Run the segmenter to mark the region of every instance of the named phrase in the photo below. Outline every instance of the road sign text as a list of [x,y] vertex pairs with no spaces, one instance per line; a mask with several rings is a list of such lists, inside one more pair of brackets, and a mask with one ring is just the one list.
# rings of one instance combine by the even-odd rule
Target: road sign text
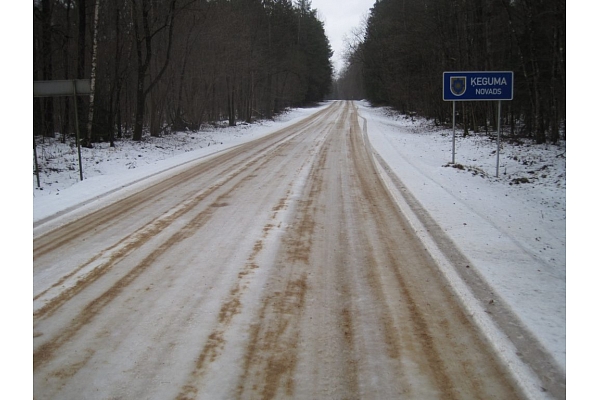
[[512,100],[513,94],[513,72],[444,72],[443,77],[443,101],[478,101],[501,100]]

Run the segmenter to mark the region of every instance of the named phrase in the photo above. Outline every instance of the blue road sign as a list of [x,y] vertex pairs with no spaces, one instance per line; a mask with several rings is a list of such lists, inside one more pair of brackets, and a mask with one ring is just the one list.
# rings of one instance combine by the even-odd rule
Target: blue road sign
[[443,101],[480,101],[503,100],[513,100],[513,71],[491,72],[458,72],[443,72]]

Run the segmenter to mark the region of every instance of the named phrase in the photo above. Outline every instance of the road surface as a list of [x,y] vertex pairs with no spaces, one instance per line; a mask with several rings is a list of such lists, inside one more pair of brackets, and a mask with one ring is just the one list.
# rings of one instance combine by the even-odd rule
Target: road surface
[[357,113],[351,102],[337,102],[306,119],[271,135],[200,160],[124,198],[75,219],[51,219],[34,230],[34,398],[39,399],[397,399],[517,399],[523,397],[507,371],[465,311],[422,243],[418,240],[379,177]]

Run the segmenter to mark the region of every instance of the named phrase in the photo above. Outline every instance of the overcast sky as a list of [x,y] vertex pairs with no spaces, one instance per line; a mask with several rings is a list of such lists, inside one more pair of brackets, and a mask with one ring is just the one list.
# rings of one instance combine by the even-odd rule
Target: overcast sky
[[325,29],[334,53],[333,59],[334,65],[337,71],[343,65],[342,60],[342,55],[344,51],[344,43],[343,38],[345,34],[349,36],[352,29],[359,27],[361,19],[368,15],[369,10],[375,2],[375,0],[312,0],[312,9],[317,9],[319,18],[325,23]]

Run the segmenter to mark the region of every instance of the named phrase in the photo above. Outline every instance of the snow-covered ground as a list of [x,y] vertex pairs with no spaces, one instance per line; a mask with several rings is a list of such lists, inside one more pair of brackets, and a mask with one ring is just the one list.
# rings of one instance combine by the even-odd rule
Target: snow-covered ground
[[290,125],[325,107],[323,104],[318,108],[296,109],[279,115],[275,121],[262,121],[251,124],[240,124],[236,127],[220,126],[205,126],[201,131],[189,132],[178,132],[158,138],[146,136],[141,143],[130,140],[117,141],[115,147],[111,148],[108,143],[95,144],[93,149],[81,148],[84,181],[80,180],[79,164],[77,148],[73,143],[61,144],[59,138],[38,142],[37,150],[40,184],[39,188],[35,171],[33,177],[33,218],[34,222],[76,205],[90,200],[171,168],[176,167],[201,157],[205,157],[231,147],[263,136]]
[[[367,130],[371,144],[405,185],[470,261],[469,268],[476,268],[494,289],[495,295],[504,300],[551,353],[562,368],[566,367],[566,145],[537,145],[524,141],[517,143],[502,142],[500,158],[500,176],[496,178],[496,142],[482,134],[456,138],[456,163],[452,166],[452,130],[433,127],[428,121],[407,119],[382,108],[371,108],[366,102],[358,102],[360,116],[366,119]],[[262,136],[289,125],[323,108],[324,104],[316,108],[293,110],[272,121],[234,127],[208,128],[199,132],[180,132],[160,138],[146,138],[143,142],[117,141],[115,149],[100,143],[92,149],[82,148],[84,182],[80,181],[76,147],[53,141],[38,144],[37,151],[40,168],[40,189],[33,174],[33,221],[38,221],[82,203],[93,205],[96,199],[166,170]]]
[[537,145],[525,142],[510,144],[506,140],[501,143],[499,175],[496,179],[496,142],[485,135],[464,137],[457,133],[455,165],[451,165],[452,155],[452,131],[447,129],[435,129],[422,120],[415,121],[361,104],[360,112],[367,120],[367,128],[371,143],[405,185],[462,251],[494,289],[494,294],[506,301],[526,325],[552,354],[561,367],[566,369],[566,145]]

